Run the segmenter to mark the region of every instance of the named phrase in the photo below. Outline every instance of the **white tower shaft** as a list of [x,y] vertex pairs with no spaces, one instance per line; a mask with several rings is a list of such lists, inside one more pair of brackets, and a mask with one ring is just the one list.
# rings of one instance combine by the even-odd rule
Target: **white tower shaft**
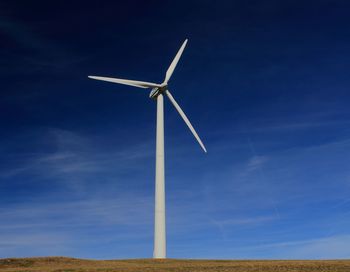
[[157,98],[157,113],[156,136],[156,165],[155,188],[155,212],[154,235],[154,247],[153,258],[166,258],[166,236],[165,213],[165,183],[164,160],[164,108],[163,95],[159,94]]

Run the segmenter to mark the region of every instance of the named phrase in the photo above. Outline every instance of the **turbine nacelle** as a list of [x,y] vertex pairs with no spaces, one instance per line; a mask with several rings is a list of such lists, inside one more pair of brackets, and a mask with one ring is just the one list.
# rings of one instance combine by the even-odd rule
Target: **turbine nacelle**
[[158,96],[159,95],[163,93],[167,90],[167,84],[161,84],[161,87],[157,87],[153,88],[149,95],[150,98],[152,99],[156,99]]

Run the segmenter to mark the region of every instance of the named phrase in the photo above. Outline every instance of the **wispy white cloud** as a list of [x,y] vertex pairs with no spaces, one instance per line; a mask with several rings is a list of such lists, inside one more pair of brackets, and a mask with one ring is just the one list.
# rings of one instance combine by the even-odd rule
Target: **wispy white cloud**
[[71,238],[71,236],[60,233],[49,232],[47,231],[42,234],[37,233],[29,235],[25,233],[15,233],[15,235],[8,234],[8,233],[0,235],[0,252],[3,252],[4,250],[8,250],[15,247],[23,247],[32,246],[30,247],[39,246],[43,246],[47,247],[48,246],[61,245],[67,243]]
[[56,201],[45,198],[32,200],[18,204],[12,204],[0,209],[0,216],[2,220],[0,228],[0,257],[7,257],[12,256],[11,252],[14,252],[14,256],[18,256],[23,251],[24,256],[32,255],[33,251],[37,255],[57,254],[64,255],[77,254],[73,249],[78,249],[87,245],[91,246],[95,245],[100,246],[118,242],[120,248],[124,247],[126,239],[136,246],[143,244],[145,239],[150,239],[152,232],[153,199],[151,195],[147,196],[135,192],[135,194],[120,193],[113,196],[102,195],[84,199],[75,199]]
[[0,228],[10,230],[14,227],[21,228],[21,221],[24,229],[28,225],[41,227],[44,226],[48,228],[70,227],[74,228],[79,226],[100,225],[138,225],[150,223],[150,212],[153,205],[152,196],[143,196],[136,192],[134,196],[125,194],[115,195],[114,198],[100,197],[92,197],[88,199],[67,200],[63,203],[59,202],[53,202],[47,199],[39,199],[30,201],[31,205],[21,204],[19,205],[15,204],[9,205],[5,208],[0,208],[0,215],[3,219]]
[[265,155],[263,156],[254,155],[249,161],[247,167],[247,171],[250,172],[259,169],[261,167],[269,160],[268,156]]
[[262,216],[258,215],[260,216],[251,217],[247,217],[230,219],[215,220],[214,222],[217,224],[218,224],[226,226],[237,226],[252,225],[263,224],[271,221],[276,220],[276,216],[268,215],[270,216]]
[[95,142],[87,137],[83,136],[71,131],[56,129],[49,129],[47,133],[42,136],[43,138],[47,137],[52,149],[45,153],[23,154],[17,154],[18,157],[23,157],[22,161],[11,166],[11,168],[3,169],[0,174],[1,178],[11,178],[19,175],[34,174],[38,177],[45,178],[50,178],[54,177],[56,181],[60,181],[68,184],[72,181],[79,181],[83,182],[84,178],[92,174],[116,172],[124,170],[142,167],[142,161],[149,159],[152,155],[147,143],[131,146],[126,146],[121,150],[105,149],[96,147]]
[[299,240],[271,243],[262,244],[255,246],[247,247],[243,249],[248,250],[255,250],[259,251],[262,250],[266,250],[270,252],[275,251],[274,255],[277,254],[278,258],[287,259],[346,259],[350,258],[350,235],[346,234],[336,235],[327,237],[323,237],[312,239]]
[[306,258],[304,257],[315,259],[350,259],[350,235],[346,234],[344,235],[339,235],[328,237],[311,240],[307,241],[291,251],[290,255],[294,258]]

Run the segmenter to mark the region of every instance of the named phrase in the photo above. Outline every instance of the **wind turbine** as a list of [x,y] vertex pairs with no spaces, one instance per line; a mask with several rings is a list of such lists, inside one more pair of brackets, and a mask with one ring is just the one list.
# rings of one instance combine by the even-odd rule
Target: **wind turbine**
[[164,81],[160,84],[148,82],[123,79],[97,76],[89,76],[89,78],[99,80],[142,88],[152,88],[149,97],[157,101],[157,112],[156,135],[156,162],[155,185],[155,212],[154,235],[154,247],[153,258],[166,258],[166,235],[165,212],[165,183],[164,160],[164,107],[163,96],[166,95],[174,106],[204,151],[207,152],[205,147],[198,135],[183,111],[173,97],[168,88],[168,83],[183,52],[188,40],[186,39],[177,53],[166,73]]

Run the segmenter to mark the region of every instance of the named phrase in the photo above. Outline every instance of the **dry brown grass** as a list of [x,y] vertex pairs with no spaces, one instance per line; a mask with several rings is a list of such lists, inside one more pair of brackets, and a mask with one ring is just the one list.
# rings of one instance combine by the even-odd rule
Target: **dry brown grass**
[[120,260],[112,260],[102,261],[78,259],[61,257],[45,257],[41,258],[16,258],[0,259],[0,272],[26,271],[57,272],[109,272],[113,271],[124,272],[134,272],[138,271],[153,272],[171,271],[172,272],[197,272],[202,271],[207,272],[211,271],[220,272],[226,271],[247,272],[293,272],[309,272],[313,271],[324,272],[350,272],[350,260],[305,261],[285,261],[281,260],[271,261],[259,261],[239,260],[235,261],[227,260],[179,260],[175,259],[157,260],[150,259]]

